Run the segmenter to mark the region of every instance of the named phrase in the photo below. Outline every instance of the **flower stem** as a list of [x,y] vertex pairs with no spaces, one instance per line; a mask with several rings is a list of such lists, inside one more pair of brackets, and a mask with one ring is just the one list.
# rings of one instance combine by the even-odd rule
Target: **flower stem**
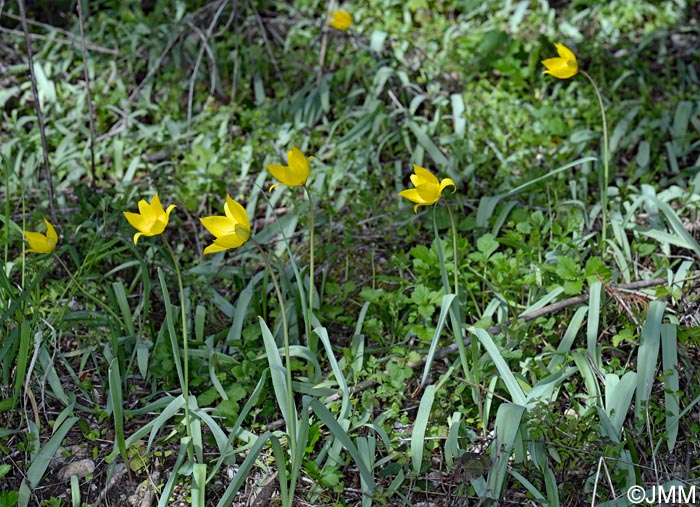
[[[315,285],[314,282],[315,271],[314,238],[314,211],[312,194],[307,185],[302,185],[307,195],[309,210],[309,245],[310,249],[309,258],[309,281],[308,310],[307,343],[311,341],[311,337],[310,332],[313,325],[312,319],[313,315],[313,306]],[[316,353],[316,346],[310,347],[312,352]],[[316,342],[314,339],[314,345]]]
[[459,294],[458,285],[459,287],[458,278],[458,263],[457,240],[457,236],[456,227],[452,211],[450,206],[447,200],[443,199],[444,202],[448,211],[451,226],[453,243],[453,247],[454,267],[453,271],[454,275],[454,293],[457,300]]
[[171,257],[176,272],[178,283],[179,295],[181,314],[182,335],[183,343],[183,370],[182,387],[184,400],[185,424],[187,436],[191,436],[189,402],[189,395],[188,342],[187,323],[185,295],[182,281],[182,277],[178,261],[165,235],[161,235],[164,243]]
[[607,223],[608,201],[609,156],[608,131],[604,105],[602,97],[598,88],[591,76],[586,72],[580,69],[580,73],[586,77],[592,85],[598,101],[601,113],[602,120],[604,148],[603,149],[603,171],[602,182],[600,182],[601,205],[602,211],[602,229],[601,234],[602,242],[602,256],[605,257],[606,247]]
[[297,421],[294,415],[294,402],[292,385],[291,364],[290,344],[286,308],[279,284],[273,268],[265,251],[259,243],[254,239],[250,238],[262,255],[264,262],[270,273],[273,283],[280,308],[284,339],[285,364],[287,391],[289,421],[287,421],[288,425],[288,437],[290,452],[292,457],[296,456],[296,442],[297,434],[296,425]]

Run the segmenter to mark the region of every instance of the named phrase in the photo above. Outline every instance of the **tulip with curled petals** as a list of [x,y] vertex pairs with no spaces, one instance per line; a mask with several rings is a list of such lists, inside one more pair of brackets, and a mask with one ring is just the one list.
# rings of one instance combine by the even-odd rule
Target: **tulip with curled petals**
[[411,181],[416,188],[401,191],[399,195],[415,203],[414,212],[416,212],[419,206],[429,206],[436,203],[440,198],[444,189],[451,185],[456,191],[456,186],[453,180],[449,178],[445,178],[439,182],[437,177],[428,170],[417,165],[413,165],[414,173],[410,177]]

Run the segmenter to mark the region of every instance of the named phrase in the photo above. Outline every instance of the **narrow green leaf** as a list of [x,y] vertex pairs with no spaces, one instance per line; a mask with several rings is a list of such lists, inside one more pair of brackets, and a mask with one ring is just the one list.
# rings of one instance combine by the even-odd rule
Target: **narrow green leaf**
[[264,320],[259,316],[259,323],[261,330],[267,358],[268,360],[273,387],[278,406],[282,414],[288,428],[293,428],[292,418],[298,419],[296,412],[292,414],[288,413],[290,405],[288,397],[288,390],[285,367],[282,363],[278,348],[273,336]]
[[647,315],[642,331],[638,348],[637,369],[637,385],[635,409],[635,417],[641,418],[647,406],[656,375],[657,365],[660,343],[661,325],[666,305],[664,301],[656,300],[650,303],[648,308]]
[[206,487],[207,467],[205,463],[196,463],[193,465],[192,478],[192,507],[206,507],[205,496]]
[[589,304],[586,335],[587,337],[587,350],[589,357],[593,360],[595,365],[600,368],[602,360],[598,343],[600,320],[600,310],[602,302],[602,283],[598,281],[590,283],[589,296]]
[[674,449],[677,439],[679,428],[679,387],[677,326],[674,324],[665,323],[661,325],[661,337],[662,363],[664,382],[664,405],[666,412],[666,421],[667,447],[671,453]]
[[411,456],[413,471],[416,476],[420,473],[423,457],[425,432],[428,424],[435,395],[435,385],[428,385],[425,389],[419,405],[411,437]]
[[455,298],[455,294],[447,294],[442,297],[441,304],[441,310],[436,327],[426,359],[424,370],[421,380],[421,387],[425,386],[436,350],[439,342],[439,338],[441,334],[450,311],[451,306]]
[[527,403],[526,396],[502,356],[498,348],[490,335],[486,330],[477,328],[471,328],[470,332],[475,335],[484,347],[494,363],[499,373],[501,378],[504,382],[513,402],[521,407],[525,407]]
[[338,423],[327,407],[317,399],[305,396],[302,401],[305,412],[310,404],[316,415],[335,437],[340,440],[342,444],[349,453],[355,462],[359,470],[361,477],[368,486],[368,493],[374,492],[375,488],[375,484],[374,479],[363,458],[355,446],[347,433]]
[[420,146],[424,148],[437,166],[443,170],[448,167],[449,163],[447,158],[435,144],[425,130],[412,120],[407,120],[406,123],[407,126],[415,136]]
[[187,450],[190,444],[189,436],[181,439],[178,453],[174,464],[170,471],[170,475],[165,485],[160,492],[160,498],[157,507],[167,507],[169,504],[170,498],[177,480],[182,464],[187,456]]
[[33,460],[27,471],[26,476],[29,486],[32,490],[36,488],[43,477],[50,463],[68,432],[79,419],[78,417],[71,417],[53,431],[54,432],[50,439],[41,448]]
[[511,453],[514,446],[520,428],[521,420],[526,410],[524,406],[518,405],[511,403],[503,403],[499,408],[496,417],[494,428],[496,438],[491,447],[491,456],[493,464],[489,474],[487,482],[488,486],[486,493],[487,498],[497,499],[500,498],[505,484]]
[[111,406],[112,415],[114,423],[115,435],[115,444],[125,464],[129,462],[125,440],[122,389],[121,377],[119,369],[119,361],[115,358],[110,363],[108,370],[108,382],[109,388],[108,397],[108,401]]

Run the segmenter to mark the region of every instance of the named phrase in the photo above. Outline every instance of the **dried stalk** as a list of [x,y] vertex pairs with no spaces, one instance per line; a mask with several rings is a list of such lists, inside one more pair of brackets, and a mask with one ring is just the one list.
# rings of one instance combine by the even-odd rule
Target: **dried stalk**
[[24,2],[24,0],[18,0],[18,4],[27,48],[28,64],[33,95],[35,103],[35,108],[39,125],[45,174],[48,188],[48,195],[50,214],[52,221],[56,222],[56,214],[51,169],[48,154],[48,148],[44,122],[36,81],[31,45]]

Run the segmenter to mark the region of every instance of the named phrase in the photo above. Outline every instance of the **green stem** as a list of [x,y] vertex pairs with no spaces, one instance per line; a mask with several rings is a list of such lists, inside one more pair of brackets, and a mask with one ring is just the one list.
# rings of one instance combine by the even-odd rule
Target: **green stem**
[[296,424],[297,422],[294,416],[294,402],[292,385],[291,364],[290,344],[287,319],[286,308],[279,284],[273,268],[265,251],[259,243],[254,239],[250,238],[259,250],[270,273],[273,283],[280,308],[284,339],[285,365],[287,390],[289,420],[288,436],[290,451],[292,457],[296,456],[296,441],[297,435]]
[[172,259],[176,272],[178,283],[181,314],[182,328],[183,350],[183,389],[185,416],[185,423],[187,436],[191,437],[189,402],[189,395],[188,344],[188,339],[185,301],[185,297],[181,273],[178,261],[164,234],[162,235],[163,241]]
[[458,301],[459,290],[458,289],[459,284],[458,281],[458,263],[457,240],[457,236],[456,227],[452,211],[447,200],[443,198],[443,201],[448,211],[450,221],[451,225],[453,244],[454,270],[453,268],[454,278],[454,293]]
[[[305,320],[306,322],[307,346],[315,355],[318,348],[318,338],[312,333],[314,309],[315,273],[315,250],[314,231],[315,227],[314,220],[314,211],[313,198],[310,190],[306,185],[302,185],[307,195],[309,210],[309,278],[307,315]],[[313,376],[314,371],[313,366],[309,365],[309,375]]]
[[314,286],[315,288],[314,279],[315,274],[314,235],[314,211],[312,194],[309,188],[305,184],[303,187],[307,194],[309,209],[309,243],[310,247],[309,270],[309,305],[308,309],[309,329],[312,325]]
[[603,168],[603,176],[600,185],[602,216],[602,254],[605,258],[606,246],[607,224],[608,200],[609,157],[608,131],[604,105],[602,97],[597,86],[591,76],[586,72],[582,70],[580,71],[589,81],[593,88],[599,104],[602,120],[604,146],[603,149],[603,157],[604,161]]

